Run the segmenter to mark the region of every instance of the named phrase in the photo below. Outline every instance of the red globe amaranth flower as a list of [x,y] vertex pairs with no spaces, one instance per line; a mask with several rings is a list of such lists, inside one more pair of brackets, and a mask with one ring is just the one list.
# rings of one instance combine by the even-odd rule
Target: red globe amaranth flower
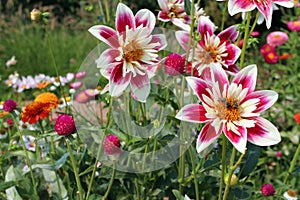
[[276,52],[276,47],[274,46],[269,45],[271,44],[265,44],[261,47],[260,52],[262,56],[263,54],[263,56],[267,54],[268,53],[272,52]]
[[166,58],[164,70],[165,72],[166,73],[171,76],[176,76],[182,74],[183,74],[184,71],[185,61],[184,57],[176,53],[172,53]]
[[4,111],[9,112],[14,111],[12,110],[16,109],[17,104],[16,103],[15,101],[10,99],[11,100],[7,100],[4,102],[3,109]]
[[279,58],[277,53],[275,52],[270,52],[264,55],[264,59],[267,63],[272,64],[273,64],[277,63]]
[[276,152],[276,157],[282,157],[282,153],[279,151],[280,152]]
[[6,122],[8,126],[5,128],[12,129],[14,124],[13,125],[13,120],[10,118],[8,118],[4,121]]
[[272,184],[264,184],[261,188],[261,192],[263,196],[273,196],[275,194],[275,190]]
[[75,122],[74,121],[73,117],[67,114],[63,114],[58,117],[54,125],[54,128],[56,132],[60,135],[69,135],[75,132],[76,130]]
[[296,124],[298,124],[299,126],[300,122],[300,113],[298,113],[294,115],[294,120],[295,118]]
[[105,151],[106,154],[109,155],[114,155],[118,154],[117,155],[121,154],[121,148],[120,150],[121,145],[120,141],[118,137],[118,136],[111,134],[107,136],[106,136],[103,142],[103,147]]

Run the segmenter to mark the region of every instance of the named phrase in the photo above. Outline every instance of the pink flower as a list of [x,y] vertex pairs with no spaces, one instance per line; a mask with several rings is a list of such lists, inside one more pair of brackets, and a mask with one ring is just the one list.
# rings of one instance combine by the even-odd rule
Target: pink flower
[[261,34],[257,31],[253,31],[251,34],[252,37],[257,37]]
[[[238,35],[238,32],[235,26],[231,26],[218,34],[219,35],[214,35],[214,24],[206,17],[203,16],[199,18],[198,29],[197,29],[201,36],[201,40],[197,43],[193,54],[193,49],[190,50],[188,61],[192,63],[192,67],[197,69],[199,74],[201,75],[204,69],[209,67],[211,63],[223,67],[227,72],[235,74],[238,70],[238,67],[234,64],[239,56],[241,52],[240,48],[230,42],[231,41],[235,41]],[[177,31],[175,34],[178,41],[184,50],[188,51],[189,33],[185,31]]]
[[17,105],[15,101],[11,99],[7,100],[6,100],[3,105],[3,110],[7,112],[10,112],[16,109]]
[[184,0],[158,0],[158,3],[161,10],[158,14],[158,20],[165,22],[173,21],[175,19],[189,20],[187,19],[189,18],[187,14],[184,10]]
[[103,147],[105,151],[106,154],[109,155],[114,155],[118,154],[117,155],[121,154],[121,148],[120,150],[121,145],[120,141],[118,137],[118,136],[111,134],[107,136],[106,136],[103,142]]
[[266,25],[268,29],[271,27],[272,16],[273,12],[273,8],[272,3],[277,4],[285,7],[290,8],[294,6],[294,3],[290,0],[229,0],[228,3],[228,10],[230,15],[232,16],[238,13],[251,11],[257,8],[259,11],[264,17],[266,21]]
[[184,57],[176,53],[172,53],[166,58],[165,63],[165,65],[164,69],[165,73],[166,73],[171,76],[176,76],[182,74],[183,74],[184,71],[185,61]]
[[261,192],[263,196],[273,196],[275,194],[275,190],[272,184],[264,184],[261,188]]
[[63,114],[58,117],[54,125],[54,128],[58,135],[64,135],[66,136],[71,134],[75,132],[76,130],[75,122],[74,121],[73,117],[67,114]]
[[263,55],[265,61],[269,64],[276,64],[278,61],[279,57],[276,51],[272,51],[274,52],[269,52]]
[[268,34],[266,40],[267,38],[267,43],[273,46],[279,46],[287,42],[289,37],[288,36],[285,32],[279,31],[275,31],[273,32],[272,32]]
[[86,76],[86,72],[84,70],[83,72],[79,72],[75,74],[75,78],[77,79],[81,79],[85,77]]
[[6,62],[6,66],[9,67],[12,65],[16,65],[17,61],[15,58],[15,56],[11,56],[13,57]]
[[70,88],[77,89],[81,88],[83,84],[81,81],[77,81],[77,82],[70,83]]
[[135,16],[133,14],[131,10],[126,5],[119,3],[117,7],[116,16],[116,31],[109,27],[102,25],[93,26],[89,30],[93,35],[110,46],[111,47],[102,53],[97,61],[97,67],[100,68],[100,72],[105,78],[109,79],[109,91],[112,96],[120,96],[129,84],[132,91],[139,101],[145,101],[150,93],[150,78],[152,78],[160,61],[159,60],[158,52],[166,47],[167,44],[165,35],[161,34],[151,35],[155,25],[155,17],[153,13],[147,9],[143,9],[137,12]]
[[80,103],[87,103],[90,99],[90,95],[89,97],[85,91],[80,91],[82,92],[77,93],[75,97],[75,100]]
[[187,77],[186,79],[189,85],[202,103],[202,105],[198,104],[190,104],[185,106],[177,113],[176,118],[185,121],[199,123],[206,123],[200,133],[196,142],[196,148],[199,153],[211,144],[213,144],[221,134],[223,132],[236,149],[241,153],[245,153],[246,145],[247,141],[259,146],[267,146],[277,144],[281,139],[280,135],[276,127],[267,120],[260,116],[260,113],[272,106],[278,98],[278,94],[274,91],[266,90],[254,91],[256,83],[257,73],[257,69],[256,65],[250,65],[239,71],[230,84],[226,73],[221,67],[212,65],[210,69],[212,81],[207,81],[194,77]]
[[295,21],[291,21],[287,22],[287,25],[288,29],[294,32],[299,32],[300,30],[300,20],[299,19]]

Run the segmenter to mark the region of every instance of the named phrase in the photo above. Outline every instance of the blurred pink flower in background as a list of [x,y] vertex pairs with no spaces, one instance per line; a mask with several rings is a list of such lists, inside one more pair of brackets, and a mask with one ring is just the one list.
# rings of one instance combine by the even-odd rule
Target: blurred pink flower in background
[[9,67],[13,65],[16,65],[17,61],[15,58],[15,56],[11,56],[13,57],[6,62],[6,66]]
[[279,46],[287,42],[289,38],[287,34],[287,33],[280,31],[275,31],[273,32],[272,32],[268,34],[266,40],[267,38],[267,43],[273,46]]
[[287,22],[287,26],[289,30],[295,32],[299,32],[300,30],[300,20],[299,19],[295,21],[291,21]]

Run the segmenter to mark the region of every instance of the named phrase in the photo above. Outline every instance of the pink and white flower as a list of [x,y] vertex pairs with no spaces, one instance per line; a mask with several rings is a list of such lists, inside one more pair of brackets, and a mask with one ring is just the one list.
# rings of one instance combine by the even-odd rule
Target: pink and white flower
[[153,13],[146,9],[139,10],[134,17],[130,8],[120,2],[117,7],[116,16],[116,30],[103,25],[97,25],[90,28],[89,31],[97,38],[112,47],[103,52],[97,61],[97,67],[100,68],[100,72],[105,78],[109,79],[109,91],[112,96],[120,96],[129,84],[131,89],[139,101],[145,101],[150,92],[150,78],[152,78],[160,61],[159,59],[158,52],[166,47],[167,44],[165,35],[161,34],[151,35],[155,25],[155,17]]
[[[221,66],[228,72],[234,74],[238,72],[238,67],[234,64],[238,58],[241,52],[240,48],[235,45],[230,43],[235,41],[238,35],[238,32],[236,26],[231,26],[223,31],[216,35],[214,33],[215,27],[213,23],[207,17],[203,16],[199,18],[198,27],[198,31],[201,35],[201,39],[196,45],[194,53],[192,48],[190,51],[188,60],[192,63],[192,67],[197,69],[200,76],[205,68],[209,68],[210,64],[213,63],[216,65]],[[178,41],[184,50],[188,50],[189,37],[189,33],[184,31],[178,31],[175,33]]]
[[266,21],[266,25],[268,29],[271,27],[272,16],[273,12],[273,3],[282,6],[289,8],[293,7],[294,5],[293,1],[289,0],[229,0],[228,3],[228,11],[231,16],[241,12],[246,12],[251,11],[257,8],[259,11],[264,17]]
[[280,31],[274,31],[268,34],[266,40],[267,38],[267,43],[274,46],[278,46],[282,45],[287,42],[289,38],[287,33]]
[[158,20],[165,22],[167,22],[177,20],[182,20],[188,22],[186,21],[190,18],[184,10],[184,0],[158,0],[158,3],[161,10],[158,14]]
[[281,139],[280,135],[277,129],[272,123],[260,116],[260,113],[272,106],[276,102],[278,95],[276,92],[269,90],[254,91],[255,89],[257,74],[257,69],[256,65],[249,65],[238,72],[230,84],[228,78],[224,70],[219,66],[211,66],[211,73],[212,81],[207,81],[194,77],[187,77],[186,79],[189,85],[202,103],[202,105],[198,104],[190,104],[183,107],[176,116],[176,118],[184,121],[200,123],[206,123],[199,135],[196,144],[196,148],[199,153],[211,144],[215,142],[222,132],[239,152],[245,153],[246,145],[247,141],[259,146],[267,146],[277,144]]

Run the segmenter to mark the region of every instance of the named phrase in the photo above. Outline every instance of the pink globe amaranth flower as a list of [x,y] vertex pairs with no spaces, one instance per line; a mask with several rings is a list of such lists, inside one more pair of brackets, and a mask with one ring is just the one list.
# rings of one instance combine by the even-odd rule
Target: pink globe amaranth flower
[[275,194],[275,190],[272,184],[264,184],[261,188],[261,192],[263,196],[273,196]]
[[260,52],[262,56],[263,56],[271,52],[276,52],[276,47],[269,44],[265,44],[261,47]]
[[272,52],[269,52],[263,55],[265,61],[269,64],[276,64],[278,61],[279,57],[276,51]]
[[239,71],[230,84],[226,72],[219,66],[211,65],[210,69],[211,73],[211,80],[205,80],[195,77],[187,77],[186,79],[188,84],[203,104],[190,104],[185,106],[179,111],[175,117],[180,120],[197,123],[206,123],[200,132],[196,144],[197,152],[201,152],[206,148],[217,141],[218,138],[223,132],[227,138],[240,153],[245,153],[247,141],[259,146],[267,146],[276,144],[282,140],[277,129],[271,122],[260,116],[262,112],[269,108],[276,102],[278,95],[275,91],[267,90],[253,91],[255,90],[257,75],[257,69],[256,65],[250,65]]
[[267,38],[267,43],[273,46],[279,46],[287,42],[289,37],[288,36],[285,32],[279,31],[275,31],[273,32],[272,32],[268,34],[266,40]]
[[[205,16],[201,16],[198,22],[198,26],[197,30],[201,36],[201,40],[196,43],[195,49],[191,49],[189,55],[188,61],[191,62],[192,66],[198,70],[199,75],[201,75],[204,69],[209,68],[211,63],[220,66],[229,73],[234,74],[238,72],[238,68],[235,63],[239,56],[241,52],[240,48],[230,42],[233,42],[237,39],[238,33],[236,26],[231,26],[221,32],[217,35],[214,34],[215,25]],[[177,40],[183,49],[187,52],[190,35],[189,37],[189,32],[183,31],[176,31],[175,35]]]
[[120,148],[121,146],[120,140],[119,140],[118,136],[111,134],[106,136],[103,142],[103,147],[105,151],[106,154],[109,155],[118,155],[122,153],[120,152],[122,152]]
[[259,11],[264,17],[266,21],[266,25],[268,29],[271,27],[271,24],[273,12],[273,8],[272,3],[289,8],[293,8],[294,4],[291,0],[229,0],[228,3],[228,11],[231,16],[241,12],[246,12],[251,11],[257,8]]
[[14,125],[13,122],[14,121],[10,118],[6,118],[5,121],[7,123],[7,127],[4,128],[11,129],[12,129]]
[[15,101],[11,99],[7,100],[6,100],[3,105],[3,110],[7,112],[10,112],[16,109],[17,105]]
[[86,76],[86,72],[84,70],[83,72],[79,72],[75,74],[75,78],[77,79],[81,79],[85,77]]
[[81,88],[83,84],[82,82],[78,81],[76,82],[70,83],[70,88],[77,89]]
[[297,21],[291,21],[287,22],[287,26],[289,30],[295,32],[299,32],[300,30],[300,20],[295,20]]
[[71,134],[75,132],[76,130],[75,122],[74,121],[73,117],[67,114],[61,114],[57,119],[54,125],[54,128],[58,135],[62,135],[66,136]]
[[257,37],[261,34],[257,31],[253,31],[251,34],[252,37]]
[[276,152],[276,155],[275,153],[276,157],[282,157],[282,152],[278,151],[280,152]]
[[182,56],[176,53],[172,53],[166,58],[165,62],[165,66],[164,69],[165,73],[166,73],[171,76],[176,76],[182,74],[183,74],[184,70],[185,62],[185,58]]
[[150,80],[153,76],[160,62],[158,52],[167,46],[166,36],[163,34],[152,34],[154,29],[156,20],[154,14],[147,9],[140,10],[134,15],[130,8],[120,2],[117,7],[116,16],[116,30],[104,25],[97,25],[90,28],[89,31],[91,33],[97,38],[112,47],[103,52],[97,61],[97,67],[100,68],[100,72],[105,78],[109,79],[109,92],[111,96],[118,97],[130,86],[131,90],[136,96],[138,101],[145,102],[150,92]]

